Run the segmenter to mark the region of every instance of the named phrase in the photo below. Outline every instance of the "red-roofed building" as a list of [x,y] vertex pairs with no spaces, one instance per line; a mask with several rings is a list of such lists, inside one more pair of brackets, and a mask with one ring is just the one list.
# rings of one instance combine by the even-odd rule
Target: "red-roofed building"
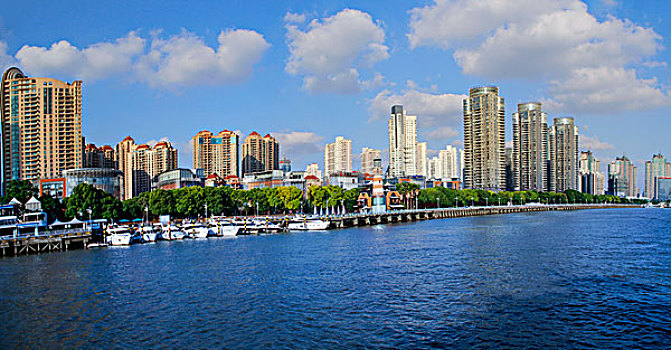
[[210,131],[202,131],[192,138],[193,152],[193,160],[194,168],[198,169],[202,169],[205,176],[216,174],[223,176],[230,175],[238,175],[239,153],[239,136],[234,132],[225,129],[214,136]]
[[248,173],[263,172],[263,171],[278,170],[279,168],[279,143],[269,134],[267,134],[263,137],[258,133],[254,131],[245,139],[245,143],[241,146],[242,168],[242,172],[243,176]]

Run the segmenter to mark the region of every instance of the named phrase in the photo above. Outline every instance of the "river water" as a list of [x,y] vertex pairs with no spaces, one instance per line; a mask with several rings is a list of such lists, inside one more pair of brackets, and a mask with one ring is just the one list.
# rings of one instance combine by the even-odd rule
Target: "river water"
[[127,247],[74,251],[0,259],[0,349],[27,348],[397,348],[669,348],[671,344],[671,209],[611,209],[564,212],[528,213],[441,220],[317,232],[165,242]]

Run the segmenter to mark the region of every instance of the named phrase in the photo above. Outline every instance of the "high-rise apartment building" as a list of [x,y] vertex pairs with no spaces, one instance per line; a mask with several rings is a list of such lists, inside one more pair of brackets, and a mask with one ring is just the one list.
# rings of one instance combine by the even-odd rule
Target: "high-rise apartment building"
[[343,172],[351,172],[352,168],[351,155],[351,141],[340,136],[335,138],[335,142],[326,145],[324,149],[324,170],[325,176],[329,177],[332,174]]
[[499,87],[490,86],[470,88],[469,97],[463,100],[464,134],[464,188],[483,189],[498,191],[505,187],[505,106],[504,98],[499,96]]
[[27,77],[20,69],[13,67],[4,72],[0,87],[0,103],[2,110],[2,151],[3,181],[18,180],[28,180],[36,182],[40,179],[62,177],[62,170],[81,168],[83,164],[82,123],[81,105],[82,101],[82,81],[76,81],[69,83],[50,78]]
[[165,141],[158,142],[153,148],[146,144],[136,145],[132,137],[128,136],[116,145],[116,161],[118,168],[123,174],[123,178],[122,199],[129,199],[143,192],[151,191],[153,183],[158,175],[166,171],[176,169],[178,162],[178,152],[169,142]]
[[372,174],[374,173],[375,165],[375,159],[381,158],[381,150],[371,149],[364,147],[362,150],[360,157],[361,157],[361,173]]
[[107,145],[97,147],[93,144],[87,144],[84,148],[84,157],[83,168],[98,168],[117,169],[115,152],[111,146]]
[[458,178],[458,154],[457,156],[458,150],[451,145],[447,145],[445,149],[439,151],[438,160],[439,158],[439,174],[441,179],[449,179]]
[[505,191],[514,191],[515,187],[514,183],[515,181],[513,173],[513,147],[505,147],[505,159],[504,163],[505,175]]
[[427,177],[427,142],[418,142],[417,145],[417,171],[416,175]]
[[118,143],[116,147],[115,158],[118,170],[120,170],[123,174],[123,178],[122,199],[126,200],[133,197],[133,167],[132,154],[135,149],[136,145],[133,138],[128,135],[125,139]]
[[177,150],[167,141],[160,141],[153,148],[146,144],[143,144],[136,147],[132,154],[133,191],[133,196],[137,196],[141,193],[151,191],[153,182],[155,182],[158,175],[166,171],[172,170],[177,168],[178,162]]
[[262,136],[256,132],[252,132],[245,140],[241,147],[242,165],[242,175],[250,173],[272,170],[279,170],[279,142],[269,134]]
[[652,160],[645,162],[645,182],[644,197],[648,198],[657,199],[659,198],[658,193],[658,178],[671,177],[671,163],[667,162],[665,157],[661,153],[653,155]]
[[579,178],[578,176],[579,184],[578,189],[583,193],[595,195],[603,195],[605,192],[605,175],[600,170],[600,162],[596,159],[591,151],[584,152],[581,152],[579,160]]
[[432,157],[434,158],[427,159],[427,179],[429,179],[438,180],[443,178],[442,174],[442,170],[441,163],[438,157]]
[[193,159],[194,169],[203,169],[205,177],[215,174],[223,178],[229,175],[239,176],[238,168],[240,160],[239,155],[239,136],[234,132],[226,129],[215,135],[211,132],[206,130],[198,132],[192,139],[193,151]]
[[513,186],[515,190],[524,190],[547,191],[547,186],[548,132],[547,117],[546,113],[542,112],[541,103],[535,102],[517,104],[518,111],[512,115],[513,123],[513,147],[512,164]]
[[608,194],[609,194],[621,197],[637,197],[638,192],[637,183],[637,167],[624,155],[621,157],[617,158],[608,165]]
[[402,105],[394,105],[391,109],[391,115],[388,121],[389,141],[389,176],[393,178],[399,178],[407,176],[412,176],[417,174],[417,120],[416,116],[411,116],[407,115]]
[[578,190],[578,155],[579,151],[578,144],[578,130],[573,117],[563,117],[559,118],[554,118],[554,125],[548,130],[549,146],[549,163],[548,190],[555,192],[563,192],[570,189]]

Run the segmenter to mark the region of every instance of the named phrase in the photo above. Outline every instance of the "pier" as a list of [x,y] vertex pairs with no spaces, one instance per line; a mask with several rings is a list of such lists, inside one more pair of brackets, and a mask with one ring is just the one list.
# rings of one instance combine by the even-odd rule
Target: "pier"
[[636,208],[641,206],[635,205],[605,204],[567,204],[565,205],[532,205],[510,206],[497,206],[453,208],[402,210],[383,213],[351,214],[343,216],[329,218],[331,226],[331,228],[346,228],[382,224],[401,223],[425,220],[455,218],[477,216],[506,214],[528,212],[557,211],[595,209],[618,208]]
[[90,233],[82,230],[64,233],[62,232],[54,232],[35,235],[12,237],[4,237],[0,238],[0,257],[36,254],[58,251],[65,251],[73,249],[86,249],[88,243],[92,237]]

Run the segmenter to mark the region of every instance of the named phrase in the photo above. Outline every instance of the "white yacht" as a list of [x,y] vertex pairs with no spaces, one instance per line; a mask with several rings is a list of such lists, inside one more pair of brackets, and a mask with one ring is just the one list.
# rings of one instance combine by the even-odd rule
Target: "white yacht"
[[259,220],[254,220],[254,224],[260,229],[260,232],[271,233],[275,233],[280,232],[283,230],[282,229],[279,225],[275,224],[269,220],[265,219],[257,219]]
[[329,228],[330,222],[325,220],[323,220],[316,218],[296,218],[288,222],[287,228],[290,230],[301,230],[305,231],[320,230],[326,230]]
[[154,229],[152,226],[144,226],[141,228],[142,240],[144,242],[155,242],[157,238],[158,234]]
[[228,220],[218,220],[215,225],[215,231],[218,236],[236,236],[241,232],[241,227],[236,225],[232,222]]
[[262,227],[258,226],[254,221],[244,218],[235,218],[233,222],[232,222],[235,226],[239,227],[239,231],[238,232],[242,234],[257,234],[261,232],[262,232]]
[[164,240],[178,240],[182,239],[186,236],[185,235],[177,226],[172,225],[170,226],[163,226],[161,231],[160,238]]
[[193,238],[206,238],[209,236],[214,235],[214,232],[207,227],[201,224],[188,224],[184,226],[183,227],[183,232]]
[[106,237],[105,242],[109,245],[115,246],[124,245],[129,245],[132,243],[133,235],[128,228],[122,227],[114,227],[108,229],[108,234]]

